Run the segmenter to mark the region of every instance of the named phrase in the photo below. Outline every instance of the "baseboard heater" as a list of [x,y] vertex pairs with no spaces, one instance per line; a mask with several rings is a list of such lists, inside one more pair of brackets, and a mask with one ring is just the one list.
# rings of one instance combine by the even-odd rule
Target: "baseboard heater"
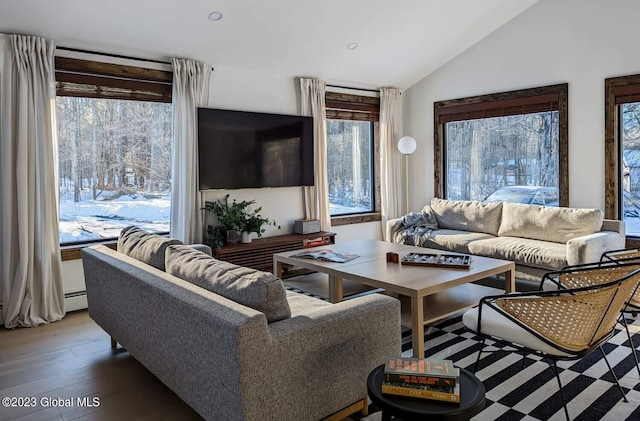
[[[67,312],[79,310],[88,308],[87,299],[87,295],[86,290],[82,290],[84,291],[80,291],[65,293],[64,297],[65,303],[65,311]],[[0,327],[4,327],[3,307],[0,303]]]
[[88,308],[87,299],[87,295],[86,290],[82,290],[84,291],[80,291],[65,293],[65,310],[66,312],[84,309]]

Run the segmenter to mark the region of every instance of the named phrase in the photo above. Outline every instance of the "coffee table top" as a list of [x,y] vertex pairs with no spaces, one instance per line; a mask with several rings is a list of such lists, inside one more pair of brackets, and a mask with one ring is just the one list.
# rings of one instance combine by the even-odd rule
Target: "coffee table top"
[[[379,288],[388,288],[392,286],[394,291],[409,296],[424,296],[510,270],[514,270],[514,263],[509,261],[472,255],[471,267],[467,269],[458,269],[434,267],[412,266],[386,262],[386,252],[394,252],[399,254],[400,258],[410,253],[444,253],[443,251],[376,240],[367,239],[326,246],[317,247],[317,249],[326,248],[356,254],[360,257],[345,263],[340,263],[309,259],[296,258],[290,257],[301,250],[274,254],[274,261],[291,264],[343,278],[364,283]],[[459,254],[447,251],[446,254]]]
[[373,370],[369,375],[367,381],[368,394],[374,404],[390,415],[395,415],[406,421],[415,420],[446,420],[450,421],[467,420],[474,416],[484,409],[485,401],[485,389],[483,383],[473,374],[467,370],[460,368],[460,396],[461,400],[459,404],[416,398],[384,394],[381,391],[382,382],[384,377],[384,364]]

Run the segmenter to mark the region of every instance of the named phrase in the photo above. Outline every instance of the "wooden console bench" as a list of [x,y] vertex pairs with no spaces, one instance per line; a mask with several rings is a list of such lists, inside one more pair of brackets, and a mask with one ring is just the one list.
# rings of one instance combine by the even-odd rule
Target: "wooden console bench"
[[269,272],[273,272],[273,254],[288,251],[300,249],[304,247],[305,240],[309,240],[317,238],[321,238],[324,244],[335,244],[335,239],[336,233],[330,232],[318,232],[307,234],[289,234],[255,239],[250,243],[241,243],[234,245],[227,245],[213,251],[213,256],[217,259],[227,261],[234,264]]

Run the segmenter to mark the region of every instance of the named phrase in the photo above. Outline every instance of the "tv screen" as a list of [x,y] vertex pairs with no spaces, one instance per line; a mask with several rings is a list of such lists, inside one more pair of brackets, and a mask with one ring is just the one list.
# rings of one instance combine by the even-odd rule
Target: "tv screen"
[[312,186],[314,182],[313,117],[203,108],[198,108],[198,140],[199,186],[200,190],[300,186]]

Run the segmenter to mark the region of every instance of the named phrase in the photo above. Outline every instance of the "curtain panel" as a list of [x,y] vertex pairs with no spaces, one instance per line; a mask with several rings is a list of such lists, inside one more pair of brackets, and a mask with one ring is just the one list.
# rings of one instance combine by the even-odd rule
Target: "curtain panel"
[[182,241],[186,244],[202,242],[203,235],[202,194],[198,189],[197,109],[208,105],[210,76],[212,71],[211,65],[186,59],[172,58],[173,72],[173,88],[172,95],[173,113],[172,190],[171,201],[170,236]]
[[314,172],[315,187],[304,187],[305,219],[318,219],[320,223],[320,229],[328,232],[331,228],[331,221],[329,205],[328,186],[326,117],[325,98],[326,85],[324,81],[308,78],[300,78],[301,98],[301,114],[314,117],[314,153],[315,157]]
[[397,147],[397,142],[400,137],[401,106],[400,91],[395,88],[380,88],[380,149],[381,213],[382,235],[385,240],[391,240],[386,238],[386,224],[389,219],[397,218],[403,215],[401,206],[404,196],[404,191],[402,182],[401,157]]
[[5,327],[34,326],[59,320],[65,316],[58,226],[58,183],[55,109],[54,42],[39,37],[0,34],[0,258],[2,311]]

